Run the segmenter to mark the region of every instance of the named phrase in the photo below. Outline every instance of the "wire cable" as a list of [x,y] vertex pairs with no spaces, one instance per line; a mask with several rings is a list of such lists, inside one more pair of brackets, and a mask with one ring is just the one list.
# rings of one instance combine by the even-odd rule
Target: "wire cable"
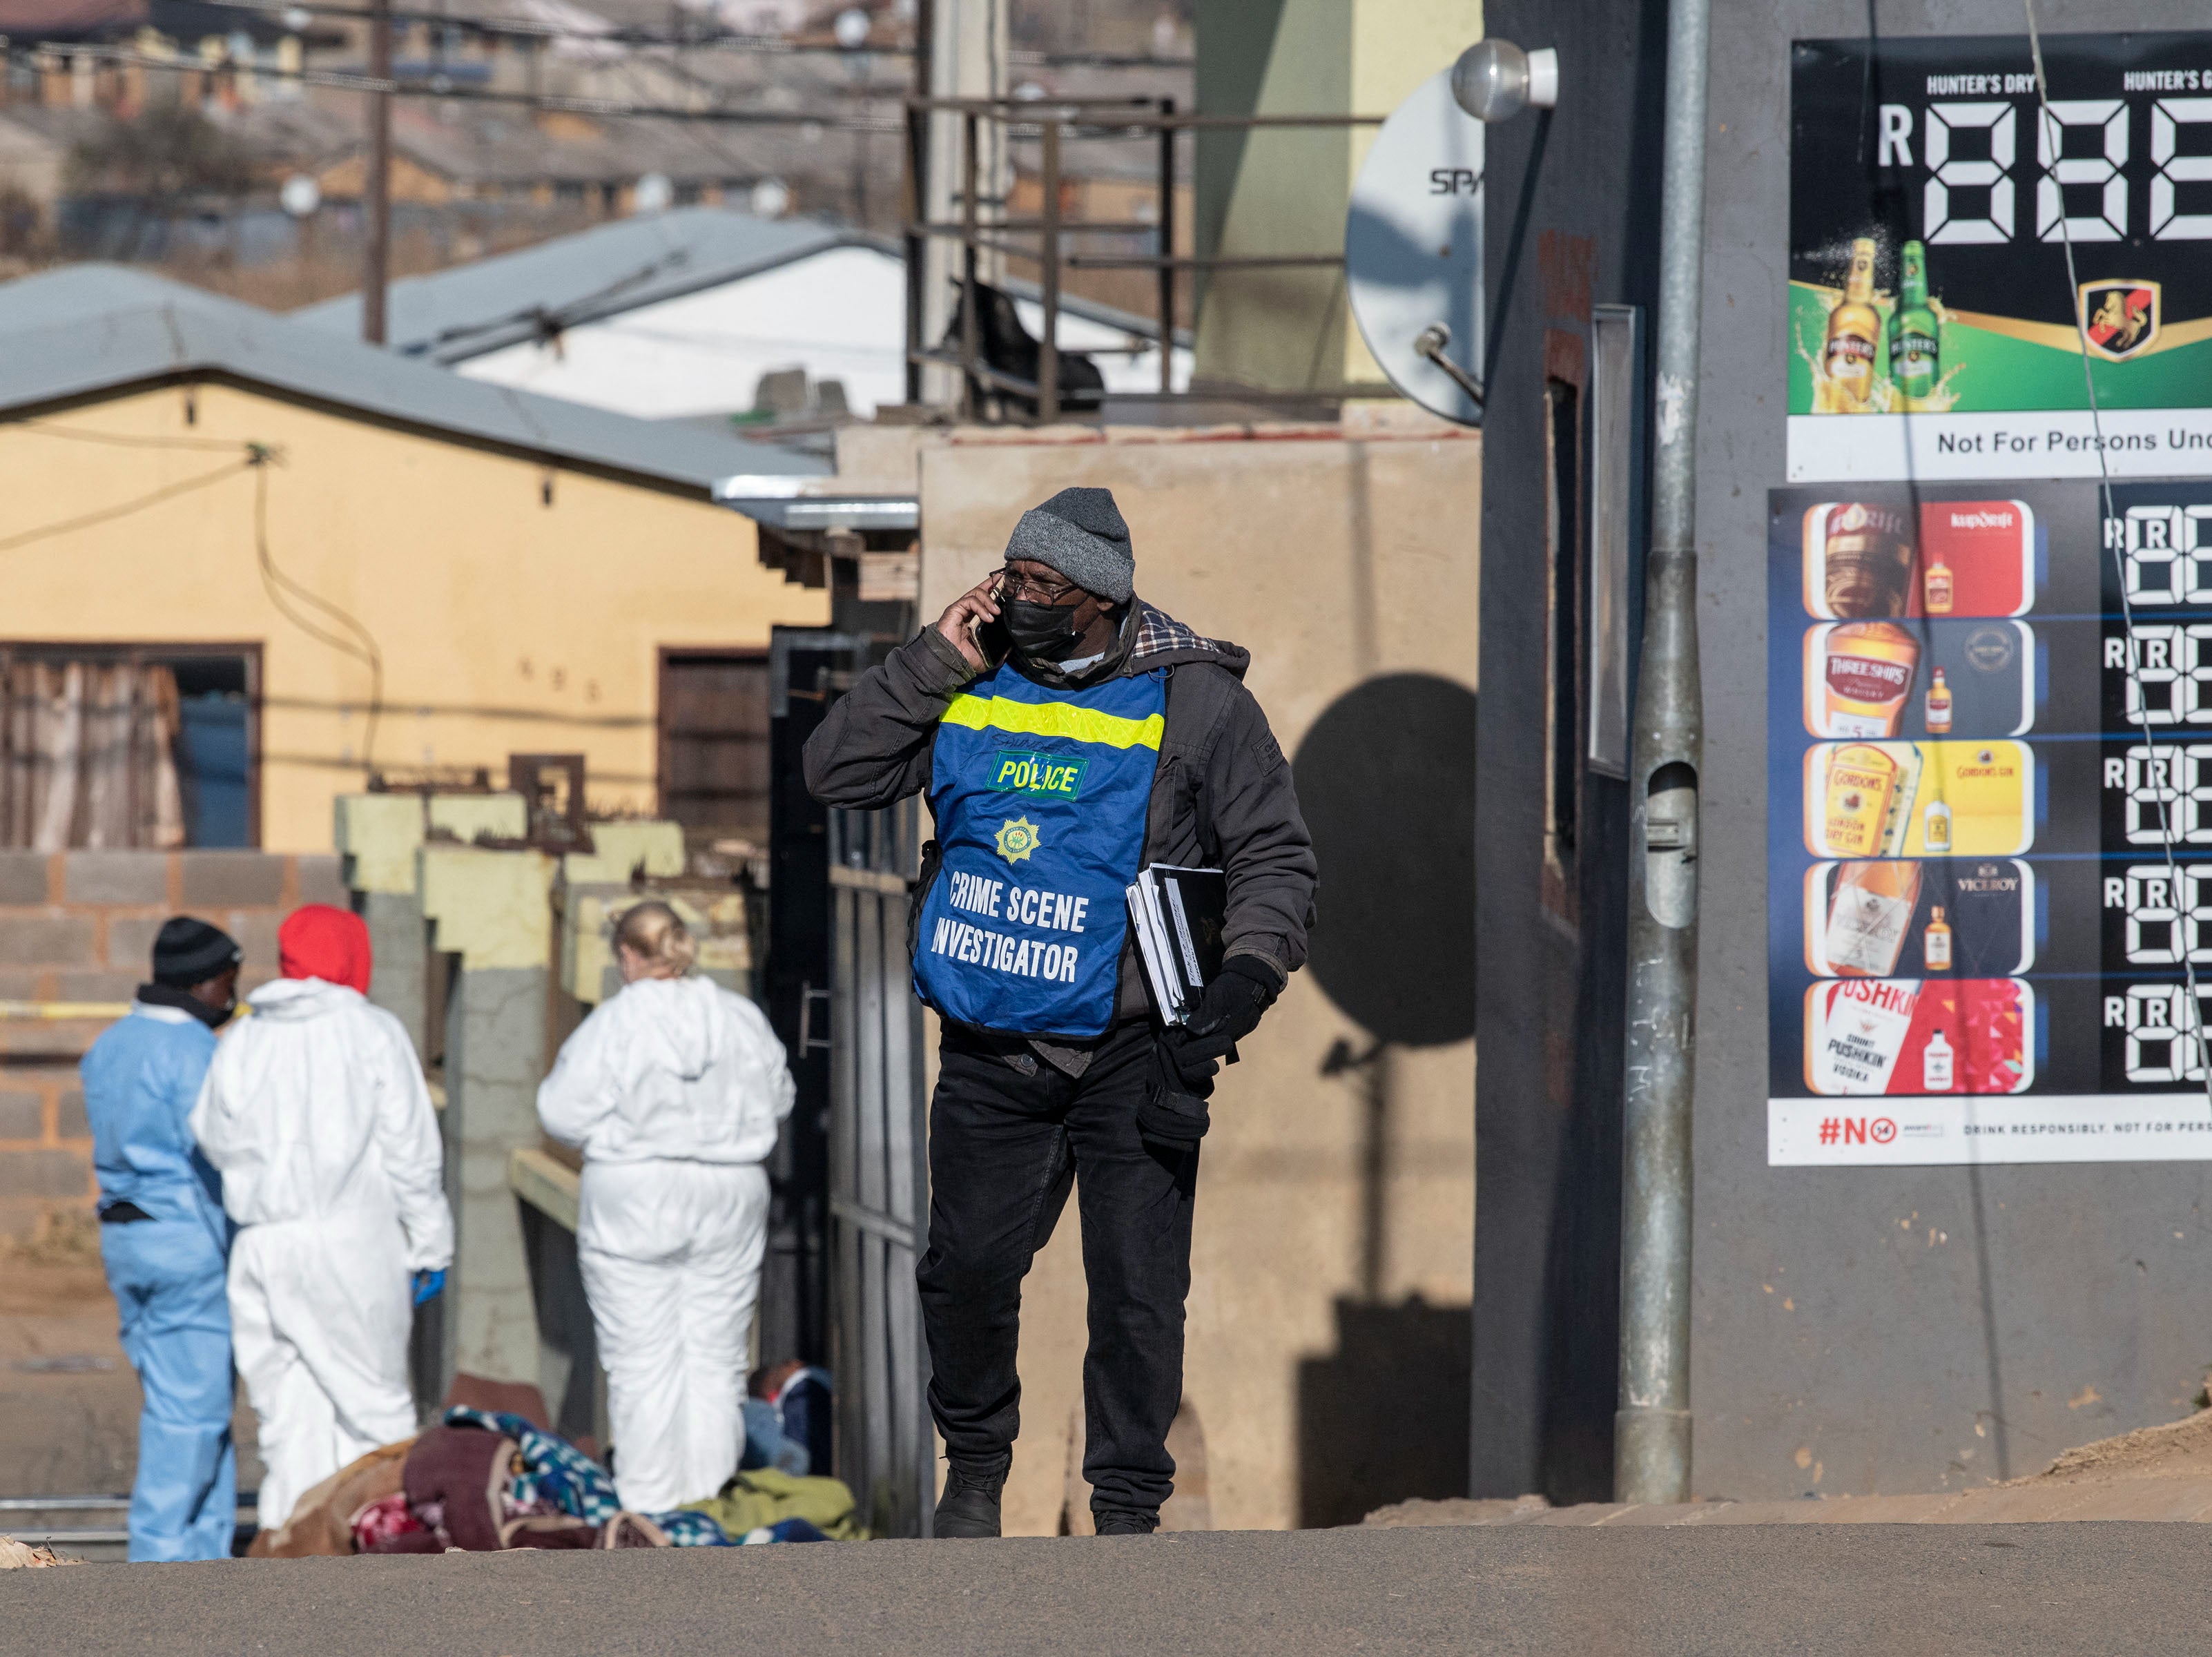
[[[264,446],[254,445],[254,452],[244,464],[255,473],[254,530],[257,561],[267,597],[278,611],[313,639],[369,668],[371,688],[361,765],[373,774],[375,739],[383,702],[384,669],[380,646],[367,628],[348,612],[313,592],[279,570],[270,550],[267,526],[268,476],[276,456]],[[291,598],[316,609],[352,635],[349,640],[331,631],[294,608]]]
[[817,125],[826,130],[895,133],[906,130],[901,118],[754,108],[624,104],[617,100],[508,91],[453,83],[442,76],[389,80],[348,71],[210,64],[191,58],[158,57],[130,48],[76,43],[42,41],[7,46],[9,60],[34,69],[43,58],[75,58],[172,74],[251,73],[258,78],[361,92],[510,106],[611,118],[646,118],[785,127]]
[[[2208,1111],[2212,1113],[2212,1049],[2208,1049],[2191,923],[2182,905],[2184,889],[2173,841],[2168,798],[2180,799],[2179,774],[2173,768],[2170,746],[2161,744],[2154,732],[2139,677],[2140,659],[2133,609],[2128,589],[2124,538],[2112,546],[2127,651],[2127,675],[2138,729],[2148,754],[2165,864],[2175,909],[2174,938],[2187,992],[2187,1029],[2192,1030]],[[2110,539],[2105,526],[2115,520],[2109,464],[2064,188],[2053,172],[2069,288],[2099,465],[2100,539]],[[2039,104],[2039,147],[2047,143],[2054,158],[2061,155],[2062,129],[2052,113],[2034,0],[2023,0]]]
[[206,438],[165,438],[103,432],[58,425],[36,418],[23,418],[5,422],[6,428],[22,429],[55,437],[117,446],[198,452],[220,452],[235,453],[250,452],[250,446],[229,440]]
[[[732,51],[768,56],[913,57],[913,46],[890,43],[848,48],[840,45],[720,29],[706,29],[690,33],[661,32],[609,23],[598,30],[520,17],[498,17],[395,7],[384,14],[392,23],[421,24],[498,38],[570,39],[628,46]],[[309,15],[369,20],[380,15],[371,7],[318,3],[297,5],[290,0],[204,0],[220,9],[281,17],[295,10]],[[1189,67],[1192,60],[1131,59],[1132,63],[1159,61],[1177,67]]]
[[252,467],[255,464],[250,458],[198,476],[162,487],[129,501],[25,531],[0,539],[0,552],[11,551],[29,544],[125,517],[222,480]]

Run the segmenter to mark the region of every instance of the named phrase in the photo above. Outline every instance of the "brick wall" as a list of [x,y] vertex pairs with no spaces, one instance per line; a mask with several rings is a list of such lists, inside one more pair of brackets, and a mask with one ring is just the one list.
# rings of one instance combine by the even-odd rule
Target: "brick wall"
[[[82,851],[53,854],[0,851],[0,1000],[125,1003],[149,974],[151,940],[171,914],[193,914],[230,932],[245,951],[240,992],[277,975],[276,932],[283,916],[301,903],[319,901],[350,907],[337,858],[227,851],[183,852]],[[0,1236],[27,1235],[51,1210],[90,1208],[96,1190],[77,1063],[106,1021],[0,1017]]]

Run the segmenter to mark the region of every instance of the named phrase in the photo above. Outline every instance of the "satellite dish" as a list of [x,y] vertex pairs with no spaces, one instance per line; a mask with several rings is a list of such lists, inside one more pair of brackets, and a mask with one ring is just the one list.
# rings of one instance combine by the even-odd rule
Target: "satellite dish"
[[307,218],[317,211],[321,201],[319,184],[313,176],[304,173],[295,173],[285,179],[279,191],[280,205],[286,213],[295,219]]
[[753,215],[771,219],[779,217],[788,209],[792,195],[787,186],[780,179],[770,178],[756,182],[750,193],[749,204]]
[[1480,424],[1485,319],[1483,287],[1484,125],[1455,100],[1449,69],[1427,81],[1393,112],[1379,130],[1353,188],[1346,221],[1345,252],[1349,300],[1362,337],[1392,385],[1421,407],[1460,424]]
[[867,43],[872,31],[872,21],[866,11],[855,6],[838,13],[833,25],[834,36],[840,48],[848,52],[856,51]]
[[658,173],[648,173],[637,179],[633,194],[633,212],[638,215],[660,213],[669,209],[674,199],[673,185],[666,175]]

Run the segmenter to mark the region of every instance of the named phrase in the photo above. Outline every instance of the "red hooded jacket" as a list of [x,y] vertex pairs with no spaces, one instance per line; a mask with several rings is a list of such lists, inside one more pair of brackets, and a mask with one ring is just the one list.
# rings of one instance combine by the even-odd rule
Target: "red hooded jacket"
[[287,979],[318,979],[349,987],[365,995],[370,985],[373,961],[369,935],[364,921],[357,915],[325,904],[310,904],[295,910],[281,926],[278,936],[281,973]]

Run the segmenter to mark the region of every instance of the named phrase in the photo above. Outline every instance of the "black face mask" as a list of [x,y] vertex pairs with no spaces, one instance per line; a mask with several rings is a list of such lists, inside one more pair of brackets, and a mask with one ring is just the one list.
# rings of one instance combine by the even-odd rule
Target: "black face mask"
[[1012,600],[1001,605],[1001,616],[1016,654],[1028,659],[1049,663],[1061,662],[1075,653],[1080,637],[1074,625],[1075,607]]
[[139,986],[136,999],[150,1005],[164,1006],[185,1011],[210,1029],[219,1029],[234,1015],[236,1006],[234,995],[229,1005],[222,1009],[212,1008],[183,988],[161,983],[151,983]]

